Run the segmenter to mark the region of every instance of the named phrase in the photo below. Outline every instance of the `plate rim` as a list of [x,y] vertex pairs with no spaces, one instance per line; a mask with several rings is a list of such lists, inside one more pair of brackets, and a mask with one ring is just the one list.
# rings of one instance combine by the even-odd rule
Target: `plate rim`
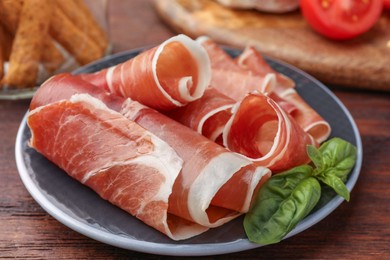
[[[24,132],[27,126],[27,111],[19,127],[16,139],[15,148],[15,156],[17,168],[21,179],[24,185],[30,194],[39,205],[50,215],[58,221],[73,230],[90,238],[109,245],[129,250],[152,254],[175,256],[206,256],[231,253],[249,250],[263,246],[263,245],[253,243],[244,237],[231,242],[188,244],[179,244],[159,243],[146,241],[142,241],[132,238],[111,233],[79,221],[61,210],[48,200],[45,196],[35,184],[32,179],[23,158],[23,148],[22,141]],[[264,55],[265,58],[285,67],[303,76],[308,79],[328,94],[340,107],[350,122],[356,142],[357,152],[357,160],[353,171],[350,175],[346,185],[349,191],[351,192],[357,181],[360,174],[363,158],[363,150],[361,138],[357,125],[349,111],[336,95],[321,82],[312,76],[292,65],[274,58],[271,58]],[[286,239],[303,231],[316,224],[333,212],[344,200],[344,199],[337,195],[320,209],[309,215],[298,224],[284,239]],[[114,54],[75,70],[75,72],[79,71],[88,66],[91,66],[126,55],[133,55],[146,47],[143,47]],[[240,52],[240,49],[230,48],[231,50]]]

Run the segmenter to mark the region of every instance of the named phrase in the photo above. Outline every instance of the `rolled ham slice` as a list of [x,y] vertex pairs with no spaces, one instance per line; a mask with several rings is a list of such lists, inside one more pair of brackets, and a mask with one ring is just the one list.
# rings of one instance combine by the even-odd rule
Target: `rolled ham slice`
[[209,54],[212,70],[212,78],[211,82],[212,86],[222,93],[237,101],[241,101],[247,94],[256,91],[263,93],[267,93],[280,106],[294,118],[303,129],[314,137],[316,141],[320,143],[324,141],[329,137],[331,130],[329,123],[301,98],[295,89],[295,83],[288,77],[276,71],[266,62],[261,54],[252,46],[247,46],[244,50],[238,57],[234,59],[225,53],[223,49],[210,38],[203,36],[197,39],[204,47]]
[[302,99],[295,89],[295,85],[292,80],[280,73],[278,73],[268,65],[260,53],[252,46],[248,46],[237,59],[239,66],[251,72],[255,75],[262,76],[269,75],[269,73],[275,73],[277,82],[270,96],[278,102],[298,123],[304,130],[310,134],[320,143],[326,140],[329,136],[331,132],[331,128],[328,122],[323,118],[308,104]]
[[318,145],[315,140],[300,127],[295,120],[288,115],[275,101],[266,95],[258,92],[248,94],[243,100],[235,105],[233,109],[233,115],[227,124],[224,130],[223,137],[224,145],[231,150],[244,155],[261,165],[269,168],[275,173],[286,170],[299,165],[308,163],[310,160],[305,149],[307,145]]
[[88,95],[82,94],[73,96],[68,100],[58,101],[35,109],[30,112],[27,121],[32,134],[29,144],[35,149],[66,172],[72,177],[91,188],[103,198],[120,207],[149,225],[173,238],[183,236],[181,229],[186,228],[185,232],[198,233],[203,232],[207,229],[198,225],[182,220],[173,234],[171,230],[168,213],[168,199],[175,181],[182,168],[183,161],[170,146],[148,131],[118,113],[108,108],[100,101]]
[[211,79],[211,73],[210,62],[207,54],[203,47],[195,41],[184,35],[178,35],[167,40],[158,46],[141,53],[134,58],[122,63],[92,74],[86,74],[80,75],[83,79],[114,94],[124,97],[129,97],[150,107],[160,110],[169,110],[186,104],[201,97],[209,84]]
[[188,105],[173,110],[168,113],[168,116],[181,123],[191,128],[211,140],[222,144],[222,133],[225,126],[232,114],[231,109],[236,102],[212,87],[209,87],[201,98],[188,104]]
[[241,68],[251,72],[255,75],[261,76],[265,76],[270,73],[275,74],[277,85],[272,90],[278,94],[283,91],[287,89],[295,87],[295,82],[290,78],[286,76],[281,73],[276,72],[266,61],[260,53],[252,46],[248,45],[244,50],[235,60],[237,65]]
[[188,126],[209,138],[223,145],[232,151],[245,155],[249,159],[260,165],[269,167],[274,173],[290,169],[296,166],[309,162],[306,150],[307,144],[317,145],[314,139],[299,126],[295,120],[284,111],[279,104],[269,97],[260,93],[253,93],[237,103],[214,89],[210,88],[205,93],[204,97],[184,107],[171,111],[173,112],[168,115],[183,124]]
[[222,93],[236,101],[241,100],[248,93],[255,91],[259,91],[264,93],[271,92],[275,84],[274,74],[261,75],[255,75],[250,71],[244,69],[237,65],[235,60],[231,57],[215,42],[208,37],[204,36],[197,38],[197,40],[206,50],[210,58],[212,74],[210,85]]
[[[269,169],[252,163],[252,161],[236,153],[231,152],[185,126],[171,119],[156,111],[130,99],[126,99],[107,93],[103,90],[76,77],[69,74],[61,74],[53,77],[40,87],[34,96],[30,106],[31,110],[36,110],[58,100],[67,100],[72,99],[73,95],[79,93],[87,93],[103,101],[109,108],[119,111],[129,122],[133,122],[152,133],[165,142],[172,148],[183,162],[182,167],[174,183],[168,201],[168,217],[167,222],[171,233],[163,231],[175,240],[189,238],[210,228],[219,226],[235,218],[248,210],[253,196],[261,185],[271,174]],[[189,225],[190,228],[186,229],[187,223],[196,223],[197,226]],[[96,189],[100,189],[97,184]]]

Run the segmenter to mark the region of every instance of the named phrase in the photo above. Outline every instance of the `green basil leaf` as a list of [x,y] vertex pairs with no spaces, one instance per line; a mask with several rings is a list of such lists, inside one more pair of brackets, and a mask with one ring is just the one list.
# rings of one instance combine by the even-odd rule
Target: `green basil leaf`
[[244,219],[244,228],[249,240],[256,243],[265,244],[270,244],[279,242],[286,235],[312,210],[319,200],[321,195],[321,188],[319,183],[312,175],[313,167],[306,165],[302,165],[282,173],[277,174],[273,176],[262,186],[257,194],[253,204]]
[[322,154],[316,147],[312,145],[308,145],[306,150],[309,157],[313,163],[317,168],[317,169],[321,169],[324,167],[323,162],[323,158]]
[[335,175],[331,174],[327,174],[322,176],[318,176],[319,179],[326,184],[334,189],[335,192],[342,197],[347,201],[349,201],[350,197],[350,193],[349,191],[342,180],[338,177]]
[[325,206],[330,201],[336,196],[337,196],[337,194],[332,187],[329,186],[321,182],[321,197],[319,201],[313,210],[313,212],[318,210]]
[[322,144],[315,154],[312,148],[307,149],[312,151],[308,152],[309,156],[313,161],[318,168],[314,171],[314,175],[320,174],[324,176],[330,175],[334,175],[341,179],[344,183],[347,179],[348,175],[351,171],[355,164],[357,155],[356,147],[350,143],[340,138],[333,138],[328,141]]

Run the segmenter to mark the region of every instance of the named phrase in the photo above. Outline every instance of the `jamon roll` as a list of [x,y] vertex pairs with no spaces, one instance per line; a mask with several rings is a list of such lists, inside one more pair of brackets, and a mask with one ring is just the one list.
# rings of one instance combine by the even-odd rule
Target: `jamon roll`
[[224,145],[231,150],[243,154],[263,166],[268,167],[274,172],[278,172],[289,169],[295,166],[308,163],[310,160],[305,149],[307,145],[318,145],[313,137],[306,133],[291,116],[290,116],[273,100],[269,97],[261,93],[250,93],[241,102],[237,103],[233,109],[233,115],[225,127],[223,135]]
[[246,156],[258,164],[269,168],[274,172],[280,172],[308,162],[309,160],[306,151],[306,144],[317,145],[316,141],[307,133],[303,130],[295,120],[284,111],[279,104],[269,97],[261,93],[257,92],[248,95],[240,102],[236,102],[214,89],[208,88],[202,98],[195,101],[184,107],[176,109],[170,112],[169,116],[183,124],[188,126],[209,138],[223,145],[232,151],[242,154]]
[[209,55],[212,69],[212,76],[211,85],[222,93],[237,101],[241,101],[247,94],[256,91],[267,94],[274,100],[288,113],[293,117],[304,130],[315,138],[319,144],[329,137],[331,130],[330,125],[312,108],[301,98],[295,89],[295,83],[289,78],[282,74],[277,72],[267,63],[259,52],[254,48],[249,46],[235,59],[226,54],[222,48],[208,37],[201,37],[196,40],[201,43],[205,48]]
[[329,137],[331,130],[329,123],[324,120],[319,114],[302,99],[295,89],[294,82],[290,79],[282,74],[278,73],[268,65],[260,53],[254,48],[249,45],[237,59],[239,66],[251,72],[255,75],[261,76],[265,76],[269,73],[275,73],[277,82],[273,91],[270,96],[278,102],[283,107],[289,104],[291,109],[284,109],[293,117],[304,130],[315,138],[318,143],[325,141]]
[[168,116],[181,123],[193,129],[213,141],[222,144],[222,136],[223,130],[227,122],[230,118],[232,116],[231,109],[236,102],[212,87],[209,87],[201,98],[188,104],[188,105],[169,111]]
[[[147,224],[172,237],[177,235],[172,233],[168,221],[168,199],[171,193],[173,185],[182,167],[183,162],[173,149],[167,144],[157,137],[137,124],[128,120],[119,113],[107,108],[102,102],[88,95],[80,94],[69,99],[56,102],[35,109],[29,112],[28,121],[32,134],[30,141],[31,146],[74,178],[91,188],[103,198],[118,206],[139,218]],[[196,232],[205,231],[194,225],[190,226]]]
[[158,46],[143,52],[134,58],[117,65],[92,74],[86,74],[80,75],[83,79],[114,94],[130,98],[148,106],[160,110],[169,110],[186,104],[201,97],[210,82],[211,76],[211,71],[210,62],[207,54],[203,47],[197,42],[184,35],[178,35],[167,40]]

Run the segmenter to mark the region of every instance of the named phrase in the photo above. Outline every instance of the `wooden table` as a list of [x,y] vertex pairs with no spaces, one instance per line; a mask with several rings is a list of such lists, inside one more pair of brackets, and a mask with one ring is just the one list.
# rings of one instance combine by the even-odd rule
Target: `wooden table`
[[[351,201],[343,204],[329,216],[311,228],[278,244],[238,253],[214,257],[226,259],[247,258],[282,259],[286,258],[323,259],[390,259],[390,93],[359,91],[332,86],[330,87],[350,111],[357,123],[362,137],[364,152],[364,159],[360,177],[351,195]],[[48,214],[35,202],[21,182],[15,163],[14,148],[16,133],[29,104],[29,99],[19,101],[0,101],[0,258],[32,258],[36,259],[61,258],[69,259],[84,258],[117,258],[156,259],[161,257],[120,249],[95,241],[76,232],[63,225]],[[114,53],[150,44],[158,44],[175,33],[165,26],[156,15],[150,2],[141,0],[131,1],[111,0],[109,9],[111,34]]]

